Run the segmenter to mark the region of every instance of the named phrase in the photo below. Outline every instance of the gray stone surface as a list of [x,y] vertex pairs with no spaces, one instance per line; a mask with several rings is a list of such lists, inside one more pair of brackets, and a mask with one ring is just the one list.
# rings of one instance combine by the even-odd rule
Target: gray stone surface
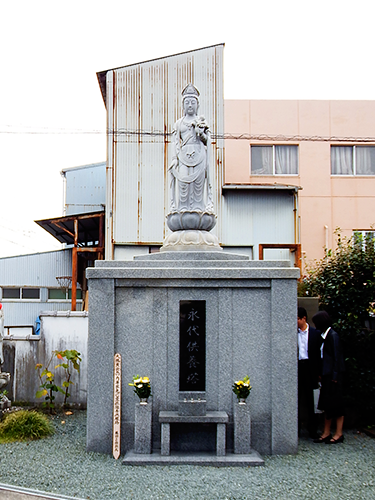
[[123,460],[123,465],[139,466],[154,465],[195,465],[202,466],[225,467],[235,467],[264,466],[264,459],[255,451],[251,449],[251,453],[247,455],[238,455],[227,452],[225,456],[218,456],[214,454],[202,452],[198,453],[191,453],[173,452],[168,456],[162,456],[159,451],[155,451],[150,455],[138,455],[131,451],[127,452]]
[[191,415],[181,415],[177,412],[171,411],[161,411],[159,414],[159,422],[161,423],[162,427],[161,455],[166,456],[170,454],[170,423],[177,424],[199,424],[216,423],[216,452],[217,456],[224,456],[226,452],[226,424],[228,421],[228,415],[224,412],[210,412],[203,416]]
[[221,457],[226,455],[226,427],[224,423],[218,423],[217,426],[216,447],[216,455]]
[[[272,363],[271,381],[272,387],[271,395],[272,399],[272,437],[271,448],[273,454],[286,454],[297,453],[298,441],[296,437],[298,430],[297,417],[296,419],[298,402],[297,393],[297,385],[295,381],[297,377],[297,361],[295,336],[291,330],[290,319],[295,313],[297,306],[296,281],[285,280],[272,280],[271,295],[271,317],[272,333],[271,337]],[[287,357],[285,353],[290,353]]]
[[201,416],[205,415],[207,411],[206,396],[205,392],[201,392],[195,391],[191,392],[187,391],[179,391],[179,402],[178,411],[179,415],[196,415]]
[[206,400],[201,400],[187,401],[179,400],[178,413],[183,416],[186,415],[193,415],[202,416],[206,415]]
[[229,419],[227,413],[222,411],[214,411],[208,412],[203,416],[191,415],[187,415],[181,416],[175,411],[161,411],[159,414],[159,422],[162,423],[166,422],[171,423],[223,423],[223,424],[227,423]]
[[152,403],[143,404],[139,402],[135,406],[135,416],[134,439],[134,452],[138,454],[150,454],[152,445]]
[[244,403],[234,402],[234,454],[249,454],[251,447],[251,422],[250,402]]
[[92,395],[87,399],[87,450],[112,454],[112,425],[113,403],[113,368],[115,349],[115,337],[114,333],[115,317],[115,289],[113,280],[92,280],[90,284],[90,306],[88,348],[88,394]]
[[204,400],[206,399],[206,395],[205,391],[179,391],[179,400]]
[[166,422],[161,424],[161,455],[164,456],[169,456],[170,454],[170,423]]
[[285,262],[264,261],[260,262],[249,261],[246,257],[223,253],[190,252],[185,254],[165,252],[162,257],[156,253],[130,262],[97,262],[97,267],[88,269],[90,306],[89,331],[89,378],[87,443],[90,450],[111,453],[112,425],[113,356],[116,351],[123,355],[122,421],[122,453],[134,448],[134,395],[127,385],[135,374],[150,376],[153,396],[153,449],[159,448],[161,440],[158,416],[160,411],[177,411],[179,400],[179,306],[181,300],[206,300],[206,389],[207,411],[225,411],[230,416],[227,428],[227,450],[233,446],[233,397],[231,389],[234,380],[249,374],[252,387],[251,394],[252,447],[263,454],[295,453],[297,449],[297,415],[296,312],[297,303],[296,282],[300,271]]

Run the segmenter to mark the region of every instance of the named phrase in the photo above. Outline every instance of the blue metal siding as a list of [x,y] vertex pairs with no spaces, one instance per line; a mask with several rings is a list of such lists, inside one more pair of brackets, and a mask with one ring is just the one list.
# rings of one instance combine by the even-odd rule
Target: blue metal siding
[[[40,289],[40,300],[12,299],[5,299],[1,300],[4,312],[5,326],[34,325],[36,319],[42,311],[64,311],[72,309],[70,301],[48,301],[48,288],[56,288],[60,287],[55,277],[62,276],[70,276],[72,267],[71,249],[12,257],[0,258],[0,281],[1,295],[3,287],[31,287]],[[80,303],[77,304],[79,310]]]
[[[236,190],[232,192],[226,192],[222,199],[222,219],[218,221],[221,237],[221,244],[231,246],[246,246],[254,248],[253,257],[258,259],[258,244],[273,243],[295,243],[294,226],[294,199],[292,194],[288,191],[244,190]],[[282,254],[277,258],[286,258],[287,252]]]
[[69,215],[83,213],[100,211],[104,209],[106,193],[106,162],[87,165],[80,167],[74,167],[70,169],[63,170],[62,173],[66,179],[65,194],[65,215]]

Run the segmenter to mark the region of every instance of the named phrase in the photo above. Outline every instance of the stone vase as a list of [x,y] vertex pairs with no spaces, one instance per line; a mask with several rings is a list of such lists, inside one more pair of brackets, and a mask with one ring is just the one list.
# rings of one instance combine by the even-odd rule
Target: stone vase
[[152,402],[144,401],[141,400],[135,404],[135,416],[134,439],[134,452],[138,454],[151,454],[152,432]]
[[234,407],[234,454],[251,454],[251,425],[250,406],[249,402],[245,399],[246,400],[240,400],[235,402]]

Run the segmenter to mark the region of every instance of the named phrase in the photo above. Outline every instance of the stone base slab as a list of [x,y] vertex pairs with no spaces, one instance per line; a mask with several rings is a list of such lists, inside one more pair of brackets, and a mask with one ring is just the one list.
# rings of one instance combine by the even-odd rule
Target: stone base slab
[[160,252],[171,251],[187,252],[192,251],[217,251],[222,252],[217,236],[208,231],[194,230],[182,230],[180,231],[175,231],[166,237],[160,250]]
[[204,466],[227,467],[239,467],[260,466],[264,466],[264,461],[260,455],[255,450],[251,450],[251,454],[241,455],[226,452],[226,456],[217,456],[214,454],[206,452],[172,452],[167,456],[161,456],[160,450],[155,451],[149,455],[139,455],[132,450],[127,452],[121,464],[134,466],[138,465],[142,466],[149,465],[191,465]]

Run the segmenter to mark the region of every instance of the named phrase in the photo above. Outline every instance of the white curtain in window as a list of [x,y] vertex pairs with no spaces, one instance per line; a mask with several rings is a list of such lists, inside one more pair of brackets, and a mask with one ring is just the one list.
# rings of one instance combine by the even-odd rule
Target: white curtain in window
[[275,161],[275,174],[291,174],[298,175],[298,146],[275,146],[275,153],[276,154]]
[[273,175],[273,161],[272,146],[252,146],[251,151],[251,168],[252,174],[261,175]]
[[353,175],[353,146],[331,146],[331,175]]
[[262,156],[261,154],[262,160],[262,174],[267,175],[272,175],[273,171],[273,167],[272,162],[273,164],[272,155],[272,147],[262,147],[261,150]]
[[375,147],[368,147],[356,146],[356,175],[375,175]]

